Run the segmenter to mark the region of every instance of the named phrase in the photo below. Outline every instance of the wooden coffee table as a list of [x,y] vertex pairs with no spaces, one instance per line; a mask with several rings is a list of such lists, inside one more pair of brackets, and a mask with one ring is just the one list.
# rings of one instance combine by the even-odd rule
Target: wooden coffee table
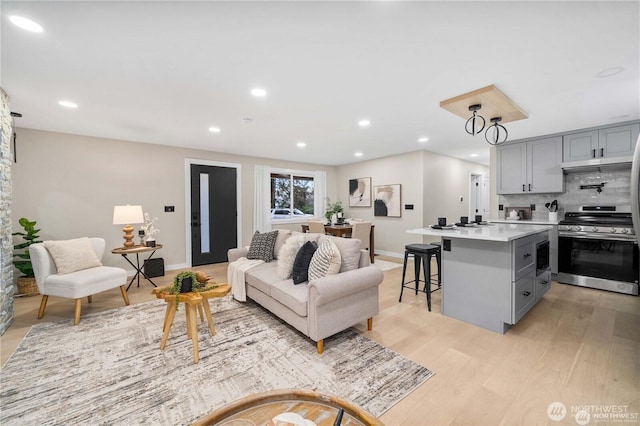
[[194,363],[199,362],[198,333],[196,315],[196,309],[200,312],[201,319],[203,322],[203,309],[206,316],[209,328],[212,336],[216,335],[208,300],[211,298],[223,297],[231,291],[231,286],[227,284],[221,284],[213,289],[202,292],[192,292],[176,294],[170,294],[166,292],[170,287],[155,288],[152,292],[159,299],[164,299],[167,305],[163,327],[163,335],[160,347],[161,351],[165,348],[168,337],[176,312],[176,299],[185,306],[185,310],[187,327],[187,335],[192,341],[194,357]]
[[353,425],[384,426],[381,422],[371,414],[356,405],[337,397],[306,390],[292,389],[278,390],[248,396],[212,412],[192,424],[197,426],[242,424],[247,425],[272,425],[271,420],[279,414],[286,412],[294,412],[309,420],[313,421],[319,426],[332,426],[341,407],[345,411],[341,422],[342,426]]

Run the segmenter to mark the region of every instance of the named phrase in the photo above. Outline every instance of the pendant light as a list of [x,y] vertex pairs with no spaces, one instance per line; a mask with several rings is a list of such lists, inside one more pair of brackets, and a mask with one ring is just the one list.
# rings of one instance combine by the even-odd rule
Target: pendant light
[[[481,132],[484,128],[486,123],[485,119],[481,116],[477,114],[477,111],[481,109],[481,104],[475,104],[470,106],[469,107],[469,111],[472,111],[472,115],[467,121],[465,125],[465,129],[468,134],[475,135]],[[481,126],[478,125],[481,120]],[[479,129],[476,127],[480,127]]]
[[485,136],[485,140],[491,145],[497,145],[505,142],[508,137],[508,133],[505,127],[499,124],[503,117],[495,117],[490,120],[493,124],[486,129]]

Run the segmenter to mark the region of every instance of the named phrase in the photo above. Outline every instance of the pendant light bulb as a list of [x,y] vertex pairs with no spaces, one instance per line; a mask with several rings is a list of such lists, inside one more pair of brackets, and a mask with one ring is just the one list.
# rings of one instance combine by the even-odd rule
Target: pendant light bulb
[[470,106],[469,107],[469,111],[472,111],[472,115],[467,121],[465,125],[465,129],[468,134],[475,135],[481,132],[484,128],[486,123],[484,118],[476,113],[481,109],[481,104],[475,104]]
[[508,137],[508,133],[505,127],[499,124],[503,117],[495,117],[490,120],[493,124],[486,129],[485,136],[485,140],[491,145],[497,145],[506,142]]

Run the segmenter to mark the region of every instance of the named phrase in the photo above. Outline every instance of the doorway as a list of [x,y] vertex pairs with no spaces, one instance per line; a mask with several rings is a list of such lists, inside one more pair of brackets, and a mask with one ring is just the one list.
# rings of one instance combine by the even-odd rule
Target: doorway
[[489,215],[489,207],[490,203],[489,199],[490,195],[490,177],[479,174],[472,173],[470,176],[469,210],[469,220],[472,221],[476,215],[482,215],[484,220],[488,219]]
[[188,265],[197,266],[228,261],[227,252],[230,248],[238,247],[238,243],[241,239],[239,229],[240,217],[239,204],[239,165],[191,160],[187,160],[188,177],[187,182],[187,239]]

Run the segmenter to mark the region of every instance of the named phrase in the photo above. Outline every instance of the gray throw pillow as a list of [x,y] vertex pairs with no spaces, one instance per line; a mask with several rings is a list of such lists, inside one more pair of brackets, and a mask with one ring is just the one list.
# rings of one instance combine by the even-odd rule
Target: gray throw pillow
[[292,273],[293,284],[299,284],[308,281],[308,273],[309,265],[314,254],[318,246],[316,242],[312,241],[307,241],[300,249],[295,257]]
[[266,262],[270,262],[275,259],[273,254],[278,232],[277,230],[260,234],[257,230],[252,238],[252,240],[247,255],[247,259],[260,259]]

